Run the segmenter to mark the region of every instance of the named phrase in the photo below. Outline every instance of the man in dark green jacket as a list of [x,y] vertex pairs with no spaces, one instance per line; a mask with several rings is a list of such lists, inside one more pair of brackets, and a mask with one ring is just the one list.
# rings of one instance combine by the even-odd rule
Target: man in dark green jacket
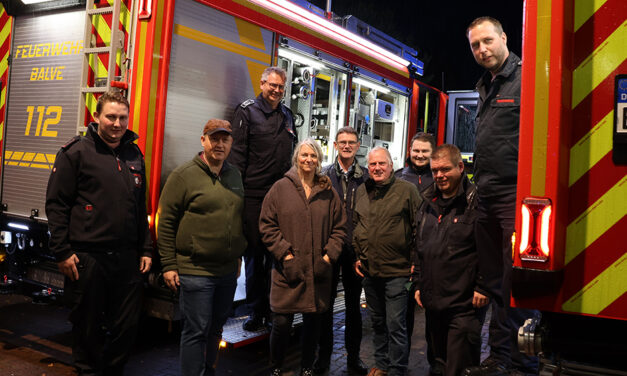
[[158,225],[158,243],[165,283],[175,292],[180,288],[180,308],[183,325],[180,350],[182,375],[212,375],[223,326],[227,319],[237,285],[237,277],[246,243],[243,232],[243,214],[244,196],[242,180],[239,171],[224,161],[230,152],[232,142],[230,122],[211,118],[205,126],[200,140],[204,149],[190,161],[176,168],[168,178],[159,202]]
[[392,159],[387,149],[375,146],[368,155],[368,163],[369,179],[357,189],[355,208],[353,214],[353,244],[357,258],[355,266],[356,272],[364,278],[364,288],[374,330],[375,366],[370,373],[375,376],[401,376],[407,373],[408,351],[405,314],[406,316],[407,296],[411,272],[411,250],[413,245],[415,230],[414,215],[422,200],[415,185],[394,177]]

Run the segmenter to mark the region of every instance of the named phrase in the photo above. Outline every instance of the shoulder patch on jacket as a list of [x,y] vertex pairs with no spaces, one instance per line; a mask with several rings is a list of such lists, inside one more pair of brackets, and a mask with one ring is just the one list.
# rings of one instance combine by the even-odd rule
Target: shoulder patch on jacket
[[65,151],[67,150],[73,145],[81,139],[81,136],[75,136],[64,145],[60,148]]
[[240,104],[240,107],[245,108],[249,106],[255,102],[255,100],[253,99],[249,99],[245,101]]

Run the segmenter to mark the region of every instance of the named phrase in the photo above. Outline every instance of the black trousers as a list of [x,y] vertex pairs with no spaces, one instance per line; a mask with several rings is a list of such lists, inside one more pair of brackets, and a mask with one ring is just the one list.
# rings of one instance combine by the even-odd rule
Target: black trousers
[[481,349],[481,329],[484,309],[481,313],[471,310],[464,312],[453,312],[449,311],[437,312],[426,309],[425,313],[427,326],[426,336],[430,340],[435,367],[444,371],[445,376],[458,376],[462,374],[465,368],[472,366],[479,365]]
[[354,270],[354,263],[351,257],[349,257],[345,251],[334,266],[333,275],[332,295],[329,310],[322,314],[318,358],[317,365],[324,366],[329,366],[331,357],[333,350],[333,308],[337,294],[337,288],[339,281],[340,269],[344,288],[345,302],[345,331],[344,336],[345,346],[347,353],[347,360],[349,363],[356,362],[359,358],[362,335],[362,319],[360,309],[360,299],[362,288],[362,278],[357,275]]
[[[289,345],[290,334],[294,318],[294,314],[273,313],[273,317],[272,328],[270,336],[270,356],[271,364],[273,369],[281,369],[284,362],[286,352]],[[315,356],[315,350],[318,344],[319,333],[322,314],[316,313],[303,313],[303,320],[301,344],[302,346],[301,353],[301,368],[312,368]]]
[[270,313],[269,301],[270,285],[270,274],[272,266],[272,256],[263,244],[259,230],[259,220],[263,199],[249,198],[245,198],[244,228],[246,237],[248,244],[244,254],[246,287],[246,302],[251,314],[257,317],[269,317]]
[[69,320],[73,323],[72,333],[73,337],[72,352],[75,365],[82,372],[100,375],[122,375],[124,366],[128,359],[137,335],[137,329],[142,307],[143,289],[137,253],[132,249],[105,253],[93,253],[75,252],[80,261],[78,265],[79,279],[73,282],[66,278],[65,285],[65,296],[71,308]]
[[479,215],[475,224],[475,234],[480,263],[491,268],[484,268],[484,272],[488,286],[493,297],[491,301],[492,312],[489,333],[490,357],[509,367],[513,367],[521,371],[533,373],[537,372],[538,362],[537,357],[530,357],[518,351],[517,336],[519,327],[523,325],[527,318],[539,316],[539,312],[535,310],[514,308],[510,306],[512,263],[512,246],[511,239],[514,229],[516,197],[512,194],[494,198],[486,199],[480,198],[478,209]]

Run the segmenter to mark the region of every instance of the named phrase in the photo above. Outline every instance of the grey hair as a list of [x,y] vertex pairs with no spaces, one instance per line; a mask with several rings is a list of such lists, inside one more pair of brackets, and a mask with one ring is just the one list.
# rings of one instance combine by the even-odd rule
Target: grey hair
[[286,71],[283,69],[279,67],[275,66],[271,66],[266,68],[265,68],[261,76],[261,81],[267,81],[269,75],[273,73],[278,75],[283,79],[281,80],[286,81]]
[[383,150],[391,166],[392,165],[393,167],[393,163],[391,155],[388,149],[384,147],[380,146],[376,146],[369,151],[367,155],[367,159],[369,162],[371,154],[376,151]]
[[316,168],[316,175],[320,175],[322,170],[322,165],[323,155],[322,150],[319,144],[312,138],[308,138],[298,143],[294,151],[292,159],[292,165],[296,167],[298,160],[298,156],[302,147],[304,146],[308,146],[315,151],[318,161]]

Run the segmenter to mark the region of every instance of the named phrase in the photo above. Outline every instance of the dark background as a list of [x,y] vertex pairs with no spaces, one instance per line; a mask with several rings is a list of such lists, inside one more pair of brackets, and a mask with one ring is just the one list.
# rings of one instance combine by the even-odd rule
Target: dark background
[[[424,74],[421,81],[445,91],[454,90],[472,90],[483,71],[475,62],[470,50],[465,34],[466,27],[478,16],[492,16],[500,21],[508,38],[508,48],[521,57],[522,22],[523,18],[523,0],[346,0],[332,0],[331,9],[338,16],[352,15],[358,18],[418,51],[419,59],[424,62]],[[326,9],[326,0],[309,0],[322,9]]]

